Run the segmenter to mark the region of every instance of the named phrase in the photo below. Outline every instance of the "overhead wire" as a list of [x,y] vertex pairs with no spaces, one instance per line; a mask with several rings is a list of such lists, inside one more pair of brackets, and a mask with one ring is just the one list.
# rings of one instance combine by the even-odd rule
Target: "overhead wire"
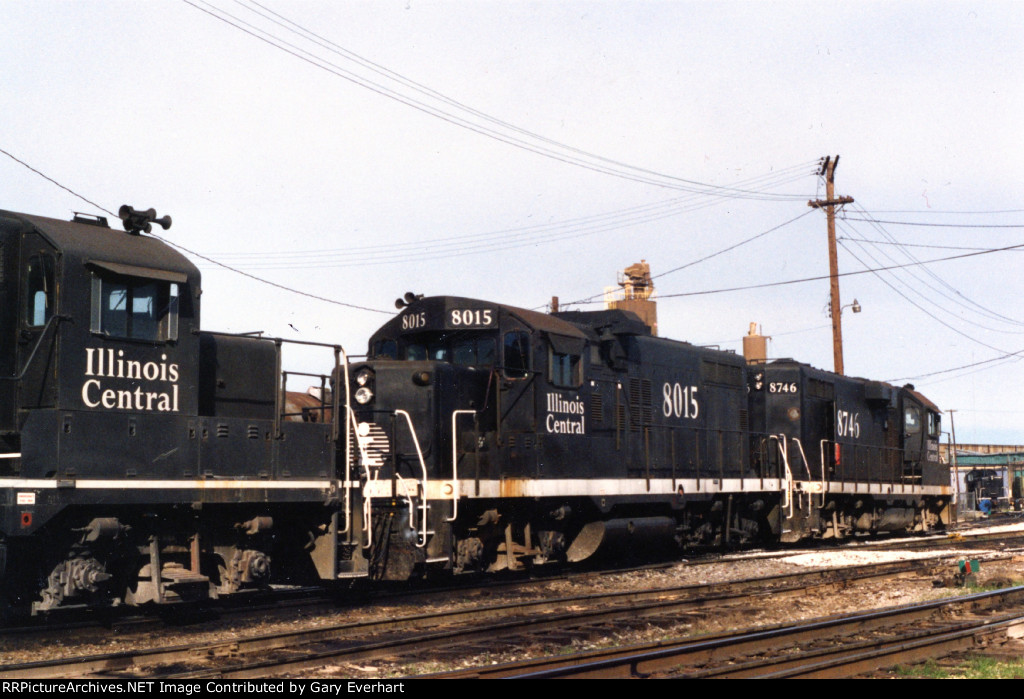
[[872,209],[873,213],[883,213],[888,214],[897,213],[901,214],[952,215],[993,215],[1013,213],[1024,213],[1024,209],[1006,209],[984,210],[942,210],[927,208],[929,209]]
[[[412,244],[405,242],[350,246],[343,248],[322,249],[322,248],[290,252],[286,251],[270,253],[276,256],[300,256],[304,255],[319,256],[330,253],[341,252],[387,251],[395,249],[405,250],[434,247],[442,243],[457,245],[477,240],[501,237],[511,233],[541,231],[601,221],[605,219],[624,219],[628,224],[630,215],[635,213],[642,215],[662,209],[674,211],[683,204],[693,204],[677,210],[684,212],[692,211],[707,205],[707,200],[700,195],[687,194],[677,197],[609,212],[604,212],[550,223],[502,229],[495,231],[437,238],[424,243]],[[794,166],[786,170],[787,181],[797,181],[806,177],[805,166]],[[236,257],[256,257],[268,254],[261,252],[241,253],[236,252],[209,253]],[[761,178],[753,178],[748,182],[753,182]]]
[[1013,352],[1005,353],[1000,356],[967,364],[917,375],[890,379],[886,379],[887,382],[895,383],[901,381],[921,379],[959,371],[965,369],[977,367],[984,365],[993,364],[998,362],[1005,363],[1014,358],[1024,358],[1024,349]]
[[714,201],[703,200],[688,205],[668,208],[668,202],[551,223],[413,244],[393,243],[381,250],[371,247],[362,247],[351,249],[327,249],[286,252],[228,253],[218,256],[244,268],[259,269],[334,268],[386,264],[466,256],[559,242],[667,219],[713,205]]
[[975,251],[982,251],[988,249],[984,247],[966,246],[939,245],[935,244],[912,243],[885,241],[863,238],[840,237],[836,239],[856,242],[869,243],[876,245],[884,245],[897,246],[905,248],[915,248],[938,249],[954,250]]
[[[594,171],[647,184],[725,198],[744,198],[762,200],[791,201],[802,199],[805,195],[795,194],[781,194],[735,188],[690,180],[622,162],[579,149],[490,117],[485,120],[496,125],[496,129],[471,120],[480,118],[478,110],[468,110],[458,101],[445,98],[443,104],[463,110],[470,118],[463,117],[405,94],[353,72],[226,11],[206,0],[181,0],[188,5],[273,47],[338,77],[417,110],[492,139],[556,160]],[[372,66],[374,71],[408,88],[412,84],[417,92],[433,96],[436,92],[395,74],[381,71],[377,65],[367,61],[362,67]],[[349,53],[340,55],[351,60]],[[313,43],[324,48],[323,43]]]
[[[966,323],[985,330],[1002,333],[1021,334],[1024,330],[1011,330],[992,327],[973,320],[962,315],[958,315],[950,308],[940,303],[932,296],[916,288],[910,283],[899,278],[894,271],[889,273],[892,279],[902,284],[925,303],[933,306],[938,310],[961,322]],[[976,309],[941,288],[937,287],[916,274],[914,268],[905,268],[898,271],[905,274],[913,280],[939,297],[945,299],[953,304],[973,313],[979,313]],[[884,264],[866,248],[874,241],[867,241],[867,244],[851,240],[876,266]],[[848,244],[844,241],[837,240],[840,246],[856,258]],[[879,252],[892,263],[896,261],[894,257],[885,253],[884,249],[878,248]],[[983,317],[992,320],[1001,320],[982,313]],[[886,282],[893,290],[900,294],[893,285]],[[845,228],[848,224],[840,222],[840,226]],[[862,262],[865,267],[870,266]]]
[[[1024,326],[1024,322],[993,310],[979,303],[968,297],[932,270],[926,267],[922,271],[929,276],[975,310],[988,318],[1020,327]],[[878,233],[890,241],[897,242],[895,237],[885,229],[883,225],[872,217],[868,211],[858,204],[855,208],[870,220],[872,226]],[[914,261],[918,259],[912,252],[905,248],[901,250],[907,259]],[[963,306],[962,302],[957,299],[956,304]]]
[[[832,275],[821,275],[810,277],[724,288],[667,294],[659,294],[659,299],[705,295],[783,286],[830,279]],[[1024,248],[1024,243],[1016,245],[990,249],[978,252],[974,252],[915,262],[886,266],[880,268],[859,270],[839,273],[838,277],[856,276],[880,271],[932,264],[977,256],[1002,252]]]
[[[773,338],[799,334],[831,328],[831,324],[823,324],[794,330],[779,332],[773,332],[765,336],[769,341]],[[720,346],[739,341],[742,338],[734,338],[730,340],[707,342],[694,342],[700,346]]]
[[[747,244],[785,227],[812,213],[812,210],[807,210],[799,215],[773,227],[741,241],[689,262],[656,275],[652,275],[652,281],[701,263]],[[567,303],[565,307],[594,303],[596,299],[603,296],[603,292],[588,297]],[[658,298],[667,298],[673,295],[658,294]]]
[[869,218],[862,218],[847,216],[843,216],[844,220],[870,222],[879,224],[909,226],[941,228],[952,228],[963,229],[967,228],[990,229],[1024,229],[1024,224],[977,224],[943,223],[917,222],[889,220],[882,220],[871,217]]
[[943,320],[901,291],[893,284],[883,277],[879,272],[888,270],[884,268],[875,269],[871,269],[869,265],[861,259],[846,246],[842,247],[858,262],[867,269],[906,301],[920,310],[934,320],[955,333],[975,343],[985,347],[1003,353],[1007,352],[1004,349],[988,344],[969,334],[960,330]]
[[[372,308],[344,302],[303,291],[245,272],[189,249],[176,242],[167,239],[155,234],[149,233],[148,235],[175,248],[213,264],[261,283],[295,294],[332,304],[359,310],[392,315],[391,311]],[[47,175],[5,150],[0,148],[1,153],[81,200],[114,218],[120,218],[117,214],[80,194]]]

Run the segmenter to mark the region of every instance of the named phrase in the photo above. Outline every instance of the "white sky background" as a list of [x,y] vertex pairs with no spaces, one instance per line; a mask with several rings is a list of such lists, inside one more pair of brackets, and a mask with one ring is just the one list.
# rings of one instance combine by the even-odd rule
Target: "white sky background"
[[[808,199],[824,196],[812,161],[838,152],[837,194],[855,197],[852,217],[950,224],[954,228],[840,222],[840,237],[881,239],[884,232],[904,244],[996,248],[1024,243],[1024,228],[976,228],[982,224],[1023,226],[1024,3],[566,2],[261,2],[266,6],[356,54],[487,114],[584,151],[675,177],[727,187],[799,166],[803,177],[768,191],[796,196],[780,201],[695,195],[671,217],[614,228],[578,223],[539,238],[529,227],[615,212],[677,198],[686,192],[601,174],[501,143],[381,96],[268,45],[178,0],[53,2],[0,0],[0,147],[108,210],[127,203],[174,216],[169,240],[272,281],[339,301],[393,312],[393,300],[405,292],[472,296],[536,309],[557,295],[563,303],[599,294],[625,266],[645,258],[659,275],[805,214]],[[948,328],[870,274],[841,279],[843,304],[860,301],[862,314],[843,313],[846,373],[878,379],[902,379],[970,364],[1024,349],[1022,252],[1008,251],[899,271],[886,278]],[[661,335],[736,350],[751,320],[774,338],[768,352],[832,368],[827,281],[679,298],[670,295],[828,274],[824,213],[815,212],[740,248],[656,280]],[[342,344],[355,354],[387,316],[300,297],[199,262],[204,273],[203,326]],[[912,380],[942,408],[954,408],[958,441],[1022,443],[1021,362],[1017,359]],[[73,211],[101,213],[0,153],[0,208],[68,219]],[[196,0],[256,23],[288,41],[302,41],[231,0]],[[907,262],[899,247],[846,245],[870,266]],[[320,48],[318,55],[410,96],[412,92]],[[923,261],[968,251],[906,247]],[[489,234],[482,250],[444,238]],[[845,248],[839,248],[842,273],[864,268]],[[299,358],[302,370],[323,370],[331,358]],[[354,248],[389,245],[371,259]]]

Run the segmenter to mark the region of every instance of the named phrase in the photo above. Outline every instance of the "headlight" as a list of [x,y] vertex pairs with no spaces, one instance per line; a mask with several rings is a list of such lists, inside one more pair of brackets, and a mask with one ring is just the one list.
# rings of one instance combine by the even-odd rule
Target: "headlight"
[[365,386],[370,383],[373,377],[373,371],[368,368],[364,368],[359,370],[356,375],[356,383],[360,386]]
[[364,405],[370,402],[373,397],[373,391],[365,386],[361,386],[355,393],[355,399],[359,404]]

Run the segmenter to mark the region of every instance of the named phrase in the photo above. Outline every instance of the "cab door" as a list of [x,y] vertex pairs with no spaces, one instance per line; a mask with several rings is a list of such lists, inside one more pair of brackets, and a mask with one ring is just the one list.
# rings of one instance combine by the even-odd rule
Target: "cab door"
[[11,433],[17,430],[16,411],[16,377],[19,372],[16,351],[20,318],[18,302],[21,235],[14,226],[7,227],[5,219],[0,218],[0,433]]
[[500,465],[500,476],[514,478],[535,476],[537,443],[536,402],[538,398],[536,364],[532,337],[526,329],[508,327],[502,332],[501,364],[498,377],[499,385],[496,407],[498,436],[505,457]]
[[19,288],[17,332],[15,347],[15,372],[22,379],[18,382],[17,408],[22,409],[52,407],[56,405],[57,337],[55,316],[58,296],[57,279],[57,258],[55,250],[37,233],[27,233],[22,235],[18,284]]
[[925,431],[923,425],[924,413],[923,406],[908,396],[905,396],[903,402],[904,471],[905,475],[918,475],[923,454],[923,447]]

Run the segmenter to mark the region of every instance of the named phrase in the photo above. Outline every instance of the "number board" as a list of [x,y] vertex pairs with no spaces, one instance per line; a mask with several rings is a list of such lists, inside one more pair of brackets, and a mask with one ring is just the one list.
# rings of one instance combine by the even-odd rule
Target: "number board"
[[401,316],[401,327],[402,331],[418,330],[427,327],[427,314],[424,310],[417,312],[407,312]]
[[472,328],[486,328],[495,327],[497,323],[497,312],[493,309],[468,309],[452,308],[447,311],[445,328],[449,329]]

